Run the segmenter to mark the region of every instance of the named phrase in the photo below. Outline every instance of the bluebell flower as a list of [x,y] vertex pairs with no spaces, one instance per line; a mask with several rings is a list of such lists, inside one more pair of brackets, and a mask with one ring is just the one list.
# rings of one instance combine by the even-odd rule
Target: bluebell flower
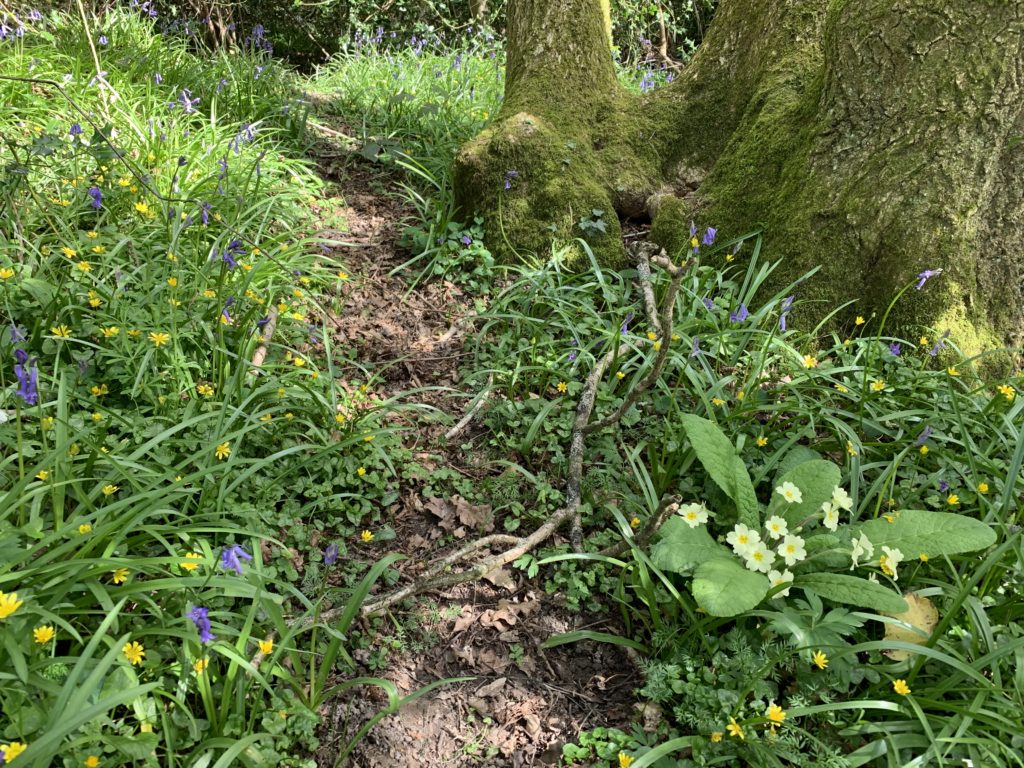
[[940,479],[939,484],[939,488],[940,492],[945,492],[949,490],[949,483],[944,479]]
[[339,553],[339,547],[337,543],[332,543],[325,549],[323,562],[325,566],[332,566],[336,563]]
[[919,280],[915,287],[917,290],[921,290],[929,279],[939,274],[943,271],[939,269],[937,270],[926,270],[918,274]]
[[199,633],[200,641],[205,644],[212,642],[217,638],[211,631],[211,623],[208,617],[209,609],[201,606],[197,606],[189,611],[188,615],[194,624]]
[[252,556],[247,553],[240,545],[235,544],[223,548],[221,559],[221,567],[225,570],[233,570],[239,575],[243,575],[243,567],[240,560],[252,561]]
[[699,337],[695,336],[692,342],[690,357],[698,357],[702,352],[700,345],[700,341]]
[[100,35],[98,39],[98,43],[102,46],[106,46],[109,42],[107,37],[104,35]]
[[891,355],[897,357],[901,355],[901,346],[898,342],[894,342],[889,345],[889,351]]
[[163,79],[162,75],[158,72],[154,73],[154,82],[158,85],[162,83]]
[[20,349],[15,349],[14,353],[16,362],[14,369],[15,376],[19,383],[19,388],[15,394],[21,397],[27,405],[35,405],[38,398],[38,370],[36,364],[27,365],[29,360],[28,354]]
[[83,129],[79,123],[75,122],[71,126],[69,130],[69,135],[73,136],[78,136],[83,133]]
[[710,311],[714,311],[716,308],[712,298],[708,297],[702,298],[702,302],[706,308]]
[[785,332],[787,329],[787,318],[795,298],[792,294],[791,296],[784,298],[782,302],[779,323],[780,331]]
[[714,243],[717,232],[717,228],[708,227],[705,233],[702,241],[703,245],[710,246]]
[[652,74],[648,69],[644,74],[639,85],[640,90],[645,93],[655,87],[655,82]]
[[749,316],[749,312],[744,303],[741,303],[739,308],[736,312],[730,313],[730,322],[736,323],[745,321]]
[[467,234],[462,236],[461,241],[465,245],[472,245],[473,241],[472,237]]
[[98,210],[102,205],[102,201],[103,197],[102,192],[97,186],[89,187],[88,193],[91,198],[91,206]]
[[199,97],[192,99],[192,94],[190,89],[183,89],[177,102],[171,102],[172,107],[179,103],[181,104],[184,114],[191,114],[196,112],[195,107],[201,100]]
[[933,429],[929,426],[926,425],[920,434],[915,442],[915,446],[920,446],[924,444],[928,439],[933,432]]
[[945,343],[951,333],[947,329],[936,342],[934,346],[929,350],[929,355],[933,357],[937,356],[940,350],[944,349],[946,345]]
[[235,239],[230,242],[227,249],[222,253],[222,259],[227,265],[229,270],[234,269],[237,265],[237,261],[235,257],[244,252],[244,247],[239,239]]

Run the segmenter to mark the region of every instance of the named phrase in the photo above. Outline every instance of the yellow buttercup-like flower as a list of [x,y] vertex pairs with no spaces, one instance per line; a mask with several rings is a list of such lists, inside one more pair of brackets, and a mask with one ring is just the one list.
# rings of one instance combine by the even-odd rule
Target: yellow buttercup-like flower
[[129,573],[129,569],[125,567],[116,569],[112,574],[112,578],[111,579],[113,583],[119,585],[125,583],[128,579]]
[[272,639],[267,639],[258,641],[258,644],[260,652],[266,655],[272,652],[274,644]]
[[51,327],[51,333],[55,336],[59,338],[71,338],[72,334],[70,328],[65,325],[59,325],[57,326]]
[[101,490],[104,496],[111,496],[119,490],[119,486],[112,484],[105,484]]
[[53,626],[49,625],[43,625],[35,628],[33,631],[34,642],[38,644],[45,644],[51,641],[55,635],[55,630]]
[[190,572],[196,570],[203,558],[203,555],[195,552],[187,552],[184,559],[179,565],[182,569]]
[[83,763],[84,768],[97,768],[100,764],[100,757],[93,755],[88,755]]
[[170,334],[163,332],[149,332],[149,339],[157,348],[169,342],[170,338]]
[[817,359],[813,356],[808,354],[802,357],[802,364],[804,368],[811,369],[815,368],[819,365]]
[[896,693],[900,695],[905,696],[911,693],[911,689],[904,679],[898,679],[893,682],[893,688]]
[[360,536],[361,540],[365,543],[369,543],[373,541],[375,535],[371,531],[367,530],[363,530]]
[[48,480],[50,474],[49,470],[43,469],[36,474],[36,478],[42,481]]
[[137,641],[133,641],[125,644],[122,649],[123,654],[132,665],[138,665],[142,663],[145,655],[145,650],[143,645]]
[[618,762],[619,768],[630,768],[635,759],[623,752],[619,752],[618,755]]
[[727,724],[726,729],[730,736],[742,740],[746,740],[742,726],[736,722],[735,718],[730,718],[730,722]]
[[1011,385],[997,385],[997,391],[1002,394],[1006,401],[1011,402],[1013,401],[1016,395],[1016,390]]
[[85,535],[91,532],[92,528],[91,524],[87,523],[83,523],[78,526],[78,531],[80,535]]
[[5,745],[0,745],[0,751],[3,755],[5,764],[9,764],[19,755],[27,749],[27,745],[24,743],[15,741]]
[[206,383],[202,383],[197,386],[197,390],[198,394],[204,397],[211,397],[214,395],[215,391],[213,386]]
[[215,451],[216,458],[219,460],[223,460],[229,457],[231,453],[230,442],[225,442],[216,446]]
[[823,670],[828,666],[829,661],[827,655],[822,650],[818,650],[813,654],[812,659],[814,665]]
[[201,658],[196,660],[193,664],[194,671],[198,674],[203,674],[208,667],[210,661],[206,658]]
[[19,600],[16,592],[6,594],[0,590],[0,619],[6,619],[11,615],[23,604],[24,600]]
[[886,386],[886,384],[884,380],[877,379],[871,382],[870,389],[875,392],[880,392],[884,390]]
[[120,332],[120,328],[116,326],[110,326],[101,328],[101,333],[105,338],[109,338],[116,337]]
[[6,280],[12,278],[15,274],[14,270],[8,267],[0,268],[0,280]]
[[773,726],[781,725],[786,718],[786,714],[783,708],[775,703],[771,703],[765,711],[765,716]]

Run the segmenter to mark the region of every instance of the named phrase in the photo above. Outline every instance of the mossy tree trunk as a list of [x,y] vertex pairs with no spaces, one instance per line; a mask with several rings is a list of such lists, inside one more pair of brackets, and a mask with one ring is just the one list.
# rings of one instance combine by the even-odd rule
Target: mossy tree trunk
[[[690,217],[733,235],[763,226],[767,257],[784,261],[776,280],[790,282],[820,263],[823,270],[800,289],[823,312],[850,298],[858,301],[850,313],[883,312],[892,296],[924,269],[943,269],[943,276],[898,304],[896,320],[901,330],[946,329],[969,351],[1024,340],[1024,35],[1024,3],[993,0],[722,0],[700,52],[672,85],[642,97],[627,93],[616,83],[607,36],[607,0],[511,0],[509,7],[508,73],[505,102],[494,124],[460,153],[456,165],[457,194],[464,209],[485,214],[496,250],[511,258],[513,250],[543,252],[553,240],[569,241],[586,233],[599,257],[612,264],[622,257],[617,216],[652,215],[655,235],[669,249],[683,248]],[[594,209],[605,210],[606,236],[578,226]]]

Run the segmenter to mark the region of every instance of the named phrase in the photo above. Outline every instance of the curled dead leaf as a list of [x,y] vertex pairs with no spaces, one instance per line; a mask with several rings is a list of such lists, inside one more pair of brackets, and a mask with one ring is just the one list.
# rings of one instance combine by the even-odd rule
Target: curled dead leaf
[[[884,639],[920,645],[924,645],[929,639],[938,621],[938,611],[929,599],[911,592],[904,595],[908,608],[907,612],[882,614],[898,620],[909,626],[886,623]],[[884,651],[886,656],[897,661],[904,661],[915,655],[913,651],[902,649],[891,649]]]

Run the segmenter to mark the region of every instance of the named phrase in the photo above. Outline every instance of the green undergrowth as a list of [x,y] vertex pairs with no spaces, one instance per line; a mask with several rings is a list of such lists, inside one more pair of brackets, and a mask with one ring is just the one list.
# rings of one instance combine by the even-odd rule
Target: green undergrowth
[[[253,44],[234,52],[202,53],[180,25],[167,28],[137,7],[94,18],[19,16],[22,31],[0,42],[0,326],[0,752],[18,765],[312,765],[321,703],[337,692],[335,662],[349,669],[345,632],[369,586],[390,571],[393,558],[378,561],[381,543],[393,535],[378,515],[395,493],[395,462],[402,459],[390,404],[373,395],[372,381],[346,378],[325,328],[319,296],[342,288],[347,278],[308,213],[322,186],[301,156],[306,110],[288,73]],[[317,619],[324,605],[352,608],[328,624]]]
[[[473,444],[487,450],[496,478],[514,474],[522,506],[505,527],[534,526],[561,505],[569,438],[579,398],[596,360],[611,349],[613,360],[597,390],[595,419],[610,413],[649,375],[660,348],[669,345],[666,367],[650,391],[624,413],[620,426],[587,436],[582,520],[592,538],[582,558],[559,546],[521,558],[517,564],[579,607],[620,607],[625,637],[600,637],[643,650],[646,681],[640,695],[656,703],[665,716],[653,731],[587,733],[564,750],[567,765],[695,766],[739,761],[752,765],[835,765],[1016,764],[1024,687],[1014,669],[1024,644],[1018,624],[1022,555],[1019,497],[1024,486],[1021,381],[984,381],[975,374],[977,361],[960,357],[956,338],[933,329],[912,340],[889,336],[886,316],[859,318],[849,338],[821,334],[803,321],[802,280],[771,296],[762,289],[775,266],[760,261],[760,237],[701,247],[681,284],[671,336],[662,336],[649,326],[632,272],[565,273],[558,254],[541,269],[524,269],[481,316],[466,381],[491,395]],[[814,510],[787,518],[809,554],[794,557],[796,581],[780,557],[770,574],[745,569],[719,544],[738,520],[755,526],[787,507],[778,489],[791,480]],[[935,632],[884,639],[888,617],[909,590],[932,601],[938,616]],[[636,539],[666,496],[704,514],[709,536],[698,541],[677,515],[648,546]],[[837,535],[823,530],[816,495],[831,496],[838,486]],[[878,545],[851,574],[851,540],[868,534]],[[625,538],[626,551],[609,557],[597,551]],[[917,300],[916,286],[910,284],[893,302]],[[594,637],[585,632],[551,640],[555,643]],[[668,281],[662,272],[653,283],[662,297]],[[693,569],[707,558],[719,558],[705,570]],[[915,648],[906,658],[893,657],[900,648]],[[939,367],[940,352],[953,364]]]

